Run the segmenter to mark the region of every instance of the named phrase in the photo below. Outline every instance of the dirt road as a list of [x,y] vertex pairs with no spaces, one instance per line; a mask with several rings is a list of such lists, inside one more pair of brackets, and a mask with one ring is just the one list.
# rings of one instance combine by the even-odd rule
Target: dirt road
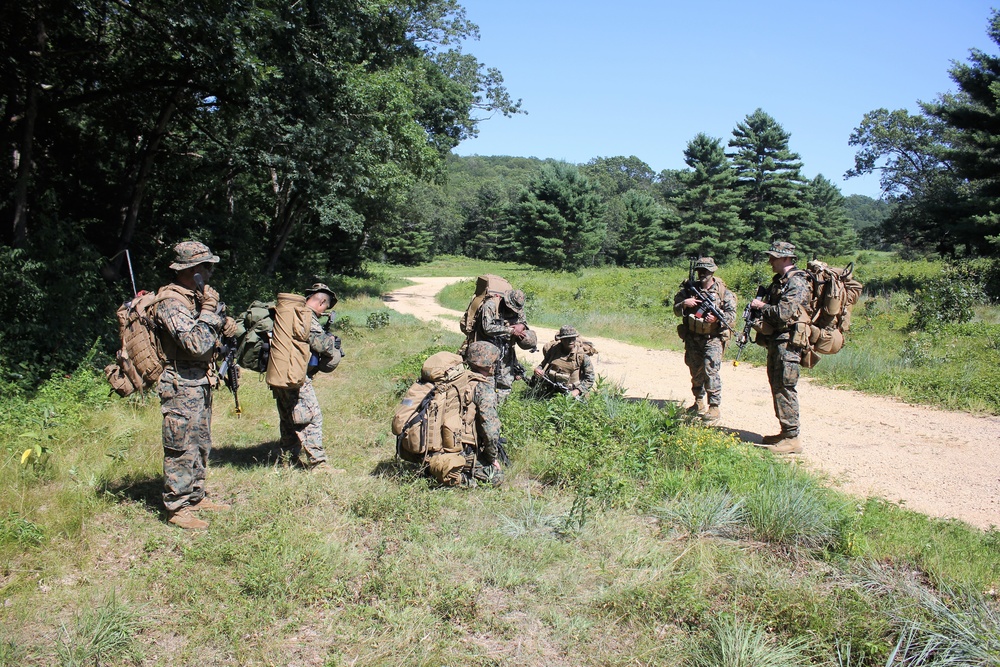
[[[1000,524],[1000,418],[976,416],[905,404],[896,400],[823,387],[804,379],[799,384],[804,453],[796,457],[814,469],[825,472],[840,489],[858,496],[878,496],[932,516],[961,519],[982,528]],[[647,349],[610,339],[591,336],[581,330],[581,335],[594,342],[600,352],[595,364],[597,373],[624,385],[628,396],[691,402],[690,377],[680,352]],[[777,432],[765,369],[744,364],[735,368],[727,361],[722,368],[723,394],[721,427],[736,431],[746,442],[760,442],[761,435]],[[465,279],[460,277],[412,278],[415,285],[392,292],[383,297],[388,307],[455,330],[461,313],[440,307],[434,296],[449,283]],[[553,339],[554,330],[534,327],[541,342]],[[541,353],[522,353],[528,368],[540,361]]]

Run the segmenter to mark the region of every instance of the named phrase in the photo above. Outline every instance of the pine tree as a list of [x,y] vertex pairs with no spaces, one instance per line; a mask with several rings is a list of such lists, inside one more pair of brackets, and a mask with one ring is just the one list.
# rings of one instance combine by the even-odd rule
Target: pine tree
[[750,226],[748,249],[751,253],[763,252],[775,238],[785,239],[793,230],[792,225],[807,225],[810,212],[804,201],[802,190],[806,182],[800,171],[802,164],[798,154],[789,151],[789,134],[769,115],[759,108],[737,125],[728,146],[737,150],[726,155],[732,158],[737,175],[736,187],[743,201],[740,218]]
[[565,163],[556,163],[544,167],[523,193],[516,208],[521,255],[526,261],[538,267],[559,270],[572,270],[593,264],[601,246],[605,231],[602,215],[602,205],[596,189],[579,171],[576,166]]
[[814,255],[835,256],[847,254],[857,249],[858,245],[857,234],[848,216],[844,198],[837,186],[821,175],[817,175],[810,183],[806,190],[808,204],[812,210],[812,218],[815,222],[811,231],[818,231],[815,240],[810,232],[809,239],[799,239],[793,235],[790,240],[797,246],[803,247]]
[[736,174],[726,157],[721,140],[700,133],[684,148],[685,162],[691,170],[682,173],[681,179],[684,186],[674,200],[680,215],[680,221],[674,244],[674,251],[681,256],[709,255],[723,262],[739,253],[750,227],[740,219],[740,194],[734,187]]
[[619,241],[617,256],[618,262],[623,265],[637,267],[660,265],[671,251],[672,247],[664,225],[669,214],[667,210],[655,201],[650,193],[632,190],[625,193],[621,198],[624,215]]

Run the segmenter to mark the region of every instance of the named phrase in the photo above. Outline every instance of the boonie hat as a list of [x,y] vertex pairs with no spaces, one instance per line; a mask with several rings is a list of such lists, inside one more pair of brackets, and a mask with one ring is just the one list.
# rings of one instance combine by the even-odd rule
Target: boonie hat
[[170,269],[178,271],[193,267],[203,263],[218,263],[221,259],[212,253],[208,247],[203,243],[192,241],[186,241],[177,244],[174,248],[175,256],[174,262],[169,265]]
[[714,273],[717,269],[717,266],[712,257],[702,257],[697,259],[694,268],[695,270],[700,269],[704,269]]
[[485,368],[491,366],[496,362],[500,355],[499,349],[493,344],[487,341],[477,341],[470,344],[466,350],[466,362],[471,365]]
[[796,247],[792,244],[788,242],[779,241],[772,244],[771,248],[764,253],[770,256],[778,258],[783,257],[797,258]]
[[555,338],[558,339],[575,338],[579,336],[578,332],[573,326],[565,325],[560,328],[558,333]]
[[307,298],[314,294],[322,292],[328,295],[330,299],[330,306],[335,305],[338,301],[337,295],[324,283],[314,283],[310,288],[306,289],[304,293]]
[[507,306],[513,310],[519,313],[523,312],[526,298],[524,292],[519,289],[513,289],[504,293],[503,299]]

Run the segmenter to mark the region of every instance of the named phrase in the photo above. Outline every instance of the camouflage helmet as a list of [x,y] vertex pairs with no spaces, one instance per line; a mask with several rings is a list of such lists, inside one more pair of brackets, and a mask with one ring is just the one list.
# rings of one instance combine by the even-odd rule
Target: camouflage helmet
[[487,341],[477,341],[472,343],[467,347],[465,355],[466,362],[470,365],[485,368],[492,366],[500,356],[500,351],[495,345]]
[[703,269],[713,273],[717,271],[717,266],[712,257],[699,257],[694,264],[694,270]]
[[306,289],[304,293],[307,299],[317,293],[323,293],[327,294],[330,300],[330,307],[333,307],[338,301],[337,295],[325,284],[317,282],[313,284],[310,288]]
[[573,326],[565,325],[560,328],[558,333],[555,338],[559,340],[564,339],[575,338],[579,336],[578,332]]
[[526,298],[524,291],[518,289],[507,290],[503,295],[503,300],[510,309],[518,313],[523,313]]
[[796,247],[788,242],[778,241],[773,243],[771,247],[765,254],[771,257],[776,258],[789,257],[787,258],[797,259]]
[[212,253],[206,245],[199,242],[191,241],[186,241],[177,244],[174,248],[175,255],[174,262],[169,265],[171,270],[179,271],[196,266],[203,263],[218,263],[221,259]]

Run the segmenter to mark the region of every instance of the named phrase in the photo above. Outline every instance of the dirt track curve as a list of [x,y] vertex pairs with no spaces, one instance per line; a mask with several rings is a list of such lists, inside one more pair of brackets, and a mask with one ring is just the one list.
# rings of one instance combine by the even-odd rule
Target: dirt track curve
[[[804,452],[796,457],[814,469],[826,473],[839,488],[860,497],[877,496],[936,517],[961,519],[984,529],[1000,523],[1000,419],[906,404],[894,399],[866,395],[859,392],[827,388],[804,379],[799,384]],[[680,352],[648,349],[610,339],[595,337],[582,330],[580,335],[594,342],[599,351],[595,366],[597,373],[622,384],[629,396],[690,402],[690,377]],[[760,442],[762,435],[777,431],[765,369],[744,364],[736,368],[727,361],[722,368],[723,393],[721,426],[734,432],[747,442]],[[441,289],[463,277],[410,278],[416,284],[387,294],[383,299],[390,308],[456,330],[460,312],[443,308],[434,298]],[[533,327],[541,341],[552,340],[555,330]],[[542,354],[521,352],[521,356],[536,365]],[[818,415],[815,406],[826,405],[828,414]]]

